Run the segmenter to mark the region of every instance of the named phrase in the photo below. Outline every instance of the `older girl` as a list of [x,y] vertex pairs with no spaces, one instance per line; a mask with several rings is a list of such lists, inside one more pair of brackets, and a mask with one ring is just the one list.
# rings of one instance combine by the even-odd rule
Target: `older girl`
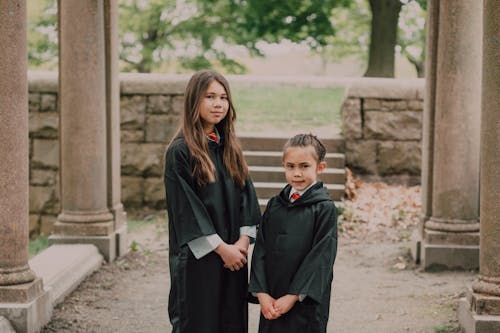
[[260,217],[260,213],[254,188],[249,178],[247,166],[242,154],[242,150],[235,136],[234,123],[236,116],[228,83],[222,75],[211,71],[204,71],[193,74],[187,86],[182,121],[176,134],[167,149],[164,175],[169,223],[169,256],[171,283],[169,299],[169,314],[174,332],[204,333],[247,332],[248,313],[247,308],[247,254],[250,238],[254,238]]

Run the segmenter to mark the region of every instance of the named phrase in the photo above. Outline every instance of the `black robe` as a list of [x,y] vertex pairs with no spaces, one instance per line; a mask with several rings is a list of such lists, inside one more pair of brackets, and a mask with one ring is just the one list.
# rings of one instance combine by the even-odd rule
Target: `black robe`
[[288,184],[278,196],[273,197],[268,204],[260,225],[252,257],[249,293],[265,292],[276,299],[287,294],[307,296],[302,302],[297,301],[289,312],[274,320],[266,320],[261,313],[259,327],[259,333],[276,333],[283,332],[290,333],[325,332],[329,314],[330,293],[337,247],[337,216],[335,207],[322,183],[318,182],[292,204],[288,199],[291,188]]
[[248,269],[246,265],[242,270],[232,272],[224,267],[222,259],[213,251],[197,260],[186,243],[199,237],[216,233],[227,243],[234,244],[240,237],[240,226],[255,226],[260,221],[260,212],[254,187],[249,178],[243,188],[234,183],[223,163],[223,144],[209,141],[210,156],[216,168],[216,182],[203,186],[198,186],[193,176],[193,160],[183,137],[178,137],[171,144],[166,152],[165,183],[169,224],[169,257],[171,284],[169,299],[169,316],[175,333],[246,333],[248,329],[248,311],[246,299],[248,287]]

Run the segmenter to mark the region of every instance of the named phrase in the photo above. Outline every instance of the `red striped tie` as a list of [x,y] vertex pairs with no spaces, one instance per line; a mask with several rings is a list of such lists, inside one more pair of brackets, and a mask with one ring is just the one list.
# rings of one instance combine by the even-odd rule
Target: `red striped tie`
[[218,143],[218,139],[217,136],[215,132],[212,132],[207,135],[212,141],[213,141],[217,143]]
[[297,192],[293,193],[291,196],[292,202],[297,200],[300,196],[301,195]]

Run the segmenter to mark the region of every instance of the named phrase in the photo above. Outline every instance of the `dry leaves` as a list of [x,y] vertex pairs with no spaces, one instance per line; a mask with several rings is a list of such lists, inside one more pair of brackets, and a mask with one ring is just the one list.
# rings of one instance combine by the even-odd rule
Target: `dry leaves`
[[369,239],[374,240],[383,239],[397,241],[408,239],[413,229],[418,225],[421,209],[420,186],[389,185],[381,182],[369,183],[353,178],[352,173],[347,170],[346,192],[347,200],[340,206],[339,230],[344,238],[362,240]]

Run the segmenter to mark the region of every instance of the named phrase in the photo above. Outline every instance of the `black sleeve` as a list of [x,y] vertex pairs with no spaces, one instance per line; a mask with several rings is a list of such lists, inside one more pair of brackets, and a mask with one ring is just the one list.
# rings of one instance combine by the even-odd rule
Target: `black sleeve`
[[255,189],[251,180],[249,176],[248,177],[242,192],[241,204],[240,209],[240,217],[241,215],[240,227],[245,226],[254,226],[258,225],[261,217],[259,205]]
[[313,246],[299,267],[293,278],[289,288],[289,294],[300,295],[305,295],[319,303],[331,282],[334,262],[337,250],[337,219],[335,206],[330,202],[326,205],[322,205],[318,212],[316,223],[316,229],[313,241]]
[[270,200],[262,217],[257,233],[257,237],[252,255],[251,266],[250,280],[249,287],[249,293],[255,293],[262,292],[269,293],[267,285],[267,281],[265,267],[265,258],[266,254],[265,243],[265,224],[268,222],[267,213],[272,200]]
[[216,233],[213,223],[204,205],[194,190],[195,186],[195,180],[192,175],[192,170],[190,164],[190,156],[186,147],[174,143],[168,150],[166,156],[164,181],[166,190],[167,206],[169,213],[169,223],[172,223],[179,246],[183,246],[190,241],[199,237],[210,235]]

